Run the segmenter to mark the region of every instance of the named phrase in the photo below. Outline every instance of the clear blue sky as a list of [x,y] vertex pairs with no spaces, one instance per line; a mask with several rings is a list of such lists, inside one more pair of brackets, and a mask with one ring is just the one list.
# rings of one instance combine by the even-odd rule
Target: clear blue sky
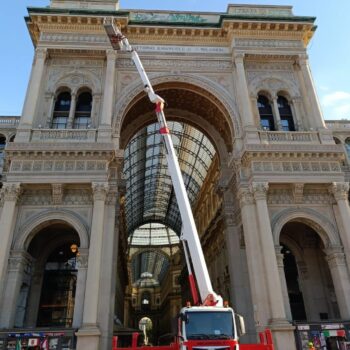
[[[348,60],[350,60],[350,27],[349,22],[350,0],[241,0],[237,2],[231,1],[231,3],[286,5],[293,5],[295,15],[316,16],[318,29],[309,46],[309,54],[311,66],[317,89],[326,119],[338,119],[345,118],[350,119],[350,66]],[[45,6],[49,5],[49,0],[11,0],[3,2],[0,17],[0,32],[2,45],[0,59],[0,74],[2,82],[0,86],[0,115],[20,115],[31,68],[33,53],[33,46],[23,18],[27,13],[26,6]],[[138,0],[121,0],[121,8],[128,9],[136,8],[141,9],[152,9],[225,12],[230,1],[222,0],[211,1],[207,0],[156,0],[152,1]]]

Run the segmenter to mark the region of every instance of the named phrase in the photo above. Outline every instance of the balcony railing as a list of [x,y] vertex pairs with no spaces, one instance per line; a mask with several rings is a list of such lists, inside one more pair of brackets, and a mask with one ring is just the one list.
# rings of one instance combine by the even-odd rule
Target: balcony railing
[[0,117],[0,128],[3,127],[17,127],[19,123],[20,119],[20,117],[12,116],[7,116],[5,117]]
[[350,121],[344,120],[341,120],[337,121],[326,121],[326,125],[329,129],[334,130],[350,130]]
[[273,131],[259,131],[259,135],[261,143],[291,143],[314,144],[320,144],[319,136],[317,132],[295,132]]
[[32,132],[32,136],[31,140],[34,142],[49,142],[53,141],[57,142],[64,141],[64,142],[68,141],[75,142],[77,141],[82,142],[96,142],[97,129],[34,129]]

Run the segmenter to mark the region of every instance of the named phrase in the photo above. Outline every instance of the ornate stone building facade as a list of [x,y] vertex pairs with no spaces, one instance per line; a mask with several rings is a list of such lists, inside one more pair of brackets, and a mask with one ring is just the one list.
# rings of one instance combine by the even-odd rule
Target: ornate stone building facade
[[156,90],[167,102],[166,115],[170,123],[214,288],[223,295],[246,320],[249,332],[242,341],[256,342],[256,332],[267,327],[272,329],[277,350],[295,350],[303,345],[295,343],[296,322],[343,322],[350,319],[350,221],[347,148],[350,138],[347,122],[324,122],[314,87],[307,56],[307,46],[315,31],[314,18],[296,16],[288,6],[229,5],[226,13],[186,13],[170,11],[119,10],[118,0],[52,0],[47,8],[29,8],[26,22],[36,51],[21,118],[0,118],[1,183],[0,230],[0,328],[5,331],[43,328],[75,330],[77,349],[110,349],[117,322],[135,328],[141,315],[150,315],[159,321],[158,332],[171,332],[171,321],[182,304],[181,295],[185,295],[183,258],[177,237],[181,231],[181,223],[172,191],[152,108],[144,94],[141,82],[128,54],[112,50],[103,29],[103,17],[112,17],[136,48]]

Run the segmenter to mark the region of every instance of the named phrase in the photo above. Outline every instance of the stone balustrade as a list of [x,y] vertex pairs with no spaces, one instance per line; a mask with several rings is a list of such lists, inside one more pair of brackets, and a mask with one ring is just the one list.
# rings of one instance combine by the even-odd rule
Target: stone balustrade
[[295,132],[273,131],[259,131],[259,135],[261,143],[291,143],[314,144],[319,144],[321,143],[317,132]]
[[326,121],[326,127],[332,130],[350,130],[350,121],[346,120],[338,120],[336,121]]
[[8,116],[6,117],[0,117],[0,128],[5,127],[7,127],[6,128],[10,126],[13,127],[17,127],[18,123],[19,125],[20,117],[12,116]]
[[60,141],[65,142],[69,141],[74,142],[78,141],[81,142],[95,142],[97,135],[97,129],[33,129],[32,133],[31,142],[50,142],[54,141],[59,143]]

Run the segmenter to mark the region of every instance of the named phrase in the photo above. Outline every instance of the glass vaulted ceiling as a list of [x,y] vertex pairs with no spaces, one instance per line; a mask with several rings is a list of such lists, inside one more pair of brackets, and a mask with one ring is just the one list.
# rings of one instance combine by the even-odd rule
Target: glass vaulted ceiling
[[[164,146],[161,140],[158,124],[154,123],[147,126],[138,131],[130,141],[125,151],[124,174],[126,181],[126,190],[125,203],[126,223],[129,236],[129,241],[131,245],[134,239],[140,244],[140,231],[135,230],[146,223],[159,223],[171,228],[179,235],[181,231],[181,220],[167,165]],[[214,147],[207,137],[199,130],[187,124],[179,122],[168,122],[168,126],[171,131],[172,138],[177,155],[191,205],[195,201],[215,155]],[[152,240],[148,236],[144,238],[146,243],[152,246]],[[154,230],[156,240],[161,241],[159,235],[160,231]],[[166,241],[169,237],[164,237],[164,242],[167,246]],[[168,235],[165,229],[163,235]]]

